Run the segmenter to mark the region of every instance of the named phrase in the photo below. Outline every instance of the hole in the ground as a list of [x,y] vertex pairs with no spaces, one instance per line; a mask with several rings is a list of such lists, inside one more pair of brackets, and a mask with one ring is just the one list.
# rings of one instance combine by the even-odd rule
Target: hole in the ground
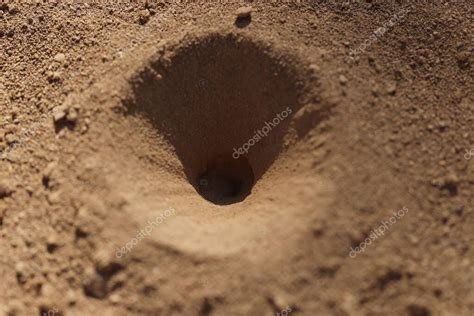
[[205,37],[191,38],[165,51],[164,55],[153,60],[148,69],[141,72],[134,85],[134,100],[128,104],[129,114],[136,114],[151,122],[153,126],[173,147],[182,164],[186,177],[200,195],[213,203],[223,205],[242,201],[251,193],[252,187],[271,165],[283,149],[292,115],[299,109],[298,94],[301,88],[297,83],[295,70],[291,59],[273,52],[268,45],[235,35],[223,36],[214,34]]
[[198,177],[198,183],[199,193],[208,200],[216,204],[223,205],[235,203],[243,200],[250,194],[254,181],[254,176],[252,168],[246,158],[242,157],[238,159],[233,159],[231,154],[227,153],[216,157],[209,162],[205,169]]

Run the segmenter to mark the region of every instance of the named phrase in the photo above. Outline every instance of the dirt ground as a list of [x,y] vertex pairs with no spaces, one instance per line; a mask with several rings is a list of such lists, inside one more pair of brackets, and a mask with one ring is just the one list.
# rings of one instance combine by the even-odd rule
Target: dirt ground
[[109,1],[8,1],[1,1],[0,12],[0,315],[72,316],[77,315],[342,315],[473,316],[474,312],[474,144],[473,0],[400,1],[376,0],[328,1],[121,1],[120,5]]

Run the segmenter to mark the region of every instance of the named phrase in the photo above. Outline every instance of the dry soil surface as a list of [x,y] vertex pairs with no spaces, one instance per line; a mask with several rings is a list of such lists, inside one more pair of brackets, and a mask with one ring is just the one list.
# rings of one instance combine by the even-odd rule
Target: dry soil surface
[[399,1],[378,0],[328,1],[134,1],[82,3],[70,1],[1,1],[0,12],[0,316],[141,315],[342,315],[473,316],[474,312],[474,156],[473,0]]

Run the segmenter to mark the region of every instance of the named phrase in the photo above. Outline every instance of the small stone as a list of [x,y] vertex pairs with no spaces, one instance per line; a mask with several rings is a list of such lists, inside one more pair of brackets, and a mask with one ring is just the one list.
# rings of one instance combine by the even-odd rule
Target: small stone
[[53,118],[54,122],[58,122],[65,118],[67,114],[67,110],[64,106],[61,106],[54,108],[53,113]]
[[243,6],[245,7],[241,7],[236,11],[237,19],[247,19],[251,17],[251,14],[253,10],[251,6]]
[[13,14],[17,14],[19,11],[18,7],[12,4],[10,6],[9,4],[8,11],[9,13],[13,15]]
[[63,53],[59,53],[54,56],[54,60],[61,63],[64,62],[66,57],[65,56]]
[[319,66],[315,64],[311,64],[309,67],[309,69],[313,72],[318,73],[320,72],[320,68]]
[[46,246],[47,250],[49,253],[53,253],[55,251],[59,248],[60,244],[56,235],[57,234],[53,234],[49,235],[46,242]]
[[96,271],[103,274],[110,274],[122,269],[123,266],[118,260],[113,252],[106,249],[99,249],[94,253],[93,258],[94,263]]
[[61,73],[59,72],[53,72],[49,71],[47,74],[48,80],[50,83],[57,82],[61,80]]
[[21,284],[24,284],[27,280],[27,267],[25,263],[21,262],[17,262],[15,265],[15,270],[18,282]]
[[464,52],[459,52],[456,57],[457,57],[458,67],[463,70],[469,69],[472,61],[472,54],[468,51],[462,51]]
[[117,304],[121,302],[122,300],[121,296],[119,294],[115,293],[114,293],[109,296],[109,299],[112,304]]
[[73,122],[73,123],[77,121],[78,115],[78,113],[76,109],[72,108],[73,109],[69,109],[68,113],[66,117],[66,118],[69,122]]
[[55,162],[50,162],[43,171],[42,176],[43,183],[44,183],[47,188],[52,178],[57,165]]
[[94,274],[90,273],[84,285],[84,291],[87,296],[101,299],[106,297],[108,293],[107,285],[105,280],[99,275],[95,273]]
[[387,88],[387,92],[389,95],[393,95],[397,92],[396,91],[397,88],[395,83],[390,83]]
[[341,75],[340,74],[339,79],[340,84],[345,85],[346,85],[348,81],[347,77],[343,76],[345,75]]
[[371,91],[373,96],[376,97],[378,97],[380,93],[379,90],[378,86],[373,86]]
[[77,299],[78,295],[72,290],[70,288],[66,294],[66,299],[67,303],[71,306],[76,304],[77,303]]
[[41,291],[42,296],[47,297],[51,297],[55,294],[56,294],[54,287],[51,284],[47,283],[42,286]]
[[0,199],[10,196],[14,191],[11,185],[5,180],[0,180]]
[[11,145],[18,142],[19,141],[17,136],[14,134],[7,134],[5,137],[5,139],[8,145]]
[[445,190],[449,193],[449,195],[453,196],[457,195],[458,188],[460,181],[459,177],[457,175],[453,174],[449,174],[449,175],[443,178],[439,179],[433,181],[432,184],[440,188],[440,189]]
[[58,204],[61,200],[61,192],[59,191],[54,191],[56,192],[51,192],[47,197],[48,201],[51,205]]
[[144,9],[139,12],[139,23],[142,25],[146,24],[149,20],[151,15],[149,10],[148,9]]
[[437,122],[437,126],[440,131],[444,131],[448,126],[449,128],[449,122],[440,120],[438,121]]

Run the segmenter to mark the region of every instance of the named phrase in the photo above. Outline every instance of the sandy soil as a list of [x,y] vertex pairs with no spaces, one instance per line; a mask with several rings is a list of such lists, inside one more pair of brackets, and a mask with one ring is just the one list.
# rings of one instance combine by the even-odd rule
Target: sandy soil
[[1,2],[0,11],[0,315],[15,315],[351,315],[474,316],[474,150],[473,1],[366,1],[332,1],[162,2],[107,4]]

